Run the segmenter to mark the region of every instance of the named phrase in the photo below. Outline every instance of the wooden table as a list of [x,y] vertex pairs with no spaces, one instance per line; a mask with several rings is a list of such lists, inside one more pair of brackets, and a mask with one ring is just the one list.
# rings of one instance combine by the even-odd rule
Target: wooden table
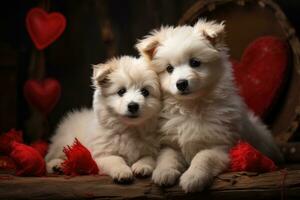
[[233,173],[225,173],[216,178],[211,187],[200,193],[186,194],[177,186],[169,188],[161,188],[156,186],[148,179],[136,179],[132,185],[120,185],[114,184],[110,178],[106,176],[89,176],[73,177],[61,176],[39,177],[16,177],[12,175],[4,174],[0,174],[0,199],[27,199],[34,200],[53,199],[57,200],[62,199],[177,199],[233,199],[251,200],[268,199],[300,199],[300,165],[295,166],[291,166],[286,169],[270,173],[266,173],[262,174],[245,172]]

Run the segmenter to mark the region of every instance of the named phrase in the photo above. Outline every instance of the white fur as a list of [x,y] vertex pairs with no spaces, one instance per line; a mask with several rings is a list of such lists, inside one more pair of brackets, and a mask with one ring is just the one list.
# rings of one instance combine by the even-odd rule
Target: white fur
[[[281,160],[281,155],[268,129],[247,108],[238,93],[232,74],[232,67],[228,59],[227,50],[223,42],[224,34],[224,24],[200,20],[193,26],[163,27],[159,30],[155,31],[137,44],[138,50],[150,63],[159,75],[163,92],[163,100],[164,106],[161,113],[161,123],[160,130],[162,134],[161,144],[162,148],[157,161],[157,166],[153,173],[152,180],[159,185],[173,185],[180,176],[180,185],[185,192],[200,191],[210,183],[214,177],[227,169],[229,163],[228,150],[235,144],[238,139],[245,139],[262,152],[276,161]],[[187,94],[183,94],[176,88],[176,82],[180,79],[188,79],[189,86]],[[188,64],[191,57],[201,61],[200,67],[193,68]],[[169,73],[165,70],[170,63],[174,68],[173,72]]]
[[[132,180],[134,174],[138,176],[150,176],[155,166],[155,157],[158,151],[157,118],[161,108],[159,82],[158,78],[155,72],[149,68],[147,63],[140,59],[125,56],[118,59],[112,59],[107,63],[95,66],[93,78],[95,89],[93,101],[93,110],[82,109],[83,110],[70,113],[60,124],[55,134],[51,140],[52,144],[46,157],[48,171],[51,172],[54,166],[59,166],[64,158],[63,147],[72,144],[75,137],[90,150],[101,172],[109,175],[115,180],[120,182]],[[137,102],[140,108],[136,118],[130,118],[127,108],[128,103],[133,101]],[[142,96],[141,89],[146,87],[150,94],[146,97]],[[118,91],[124,87],[128,91],[122,96],[118,96]]]

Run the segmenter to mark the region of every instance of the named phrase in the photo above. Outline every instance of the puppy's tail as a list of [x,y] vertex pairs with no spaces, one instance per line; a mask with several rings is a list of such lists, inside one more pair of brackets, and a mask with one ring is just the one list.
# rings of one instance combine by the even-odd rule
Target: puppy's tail
[[242,138],[246,140],[257,149],[265,155],[272,159],[274,161],[278,163],[282,163],[284,160],[282,155],[271,133],[268,129],[258,117],[254,115],[254,113],[250,111],[248,111],[244,118],[242,126],[243,133],[242,134]]

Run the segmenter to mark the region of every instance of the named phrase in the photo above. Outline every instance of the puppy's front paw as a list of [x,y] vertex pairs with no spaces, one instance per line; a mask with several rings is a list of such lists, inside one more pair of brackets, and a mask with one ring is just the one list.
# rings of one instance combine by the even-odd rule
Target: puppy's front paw
[[191,170],[187,170],[185,173],[184,172],[180,178],[180,185],[183,190],[187,193],[190,192],[197,192],[201,191],[210,183],[211,179],[209,175],[203,172],[198,172],[200,171],[194,172]]
[[181,173],[178,170],[170,168],[156,168],[153,172],[152,179],[154,183],[160,186],[171,186],[175,184]]
[[133,180],[133,174],[131,170],[128,166],[122,166],[118,167],[114,168],[116,169],[112,169],[111,176],[113,178],[114,182],[118,183],[123,184],[131,183]]
[[147,177],[151,175],[153,170],[153,167],[151,165],[145,164],[144,164],[137,162],[138,163],[134,163],[131,168],[134,175],[141,178]]
[[50,161],[46,164],[47,172],[50,173],[56,173],[61,174],[62,172],[61,165],[63,162],[63,160],[58,158],[56,159],[54,159]]

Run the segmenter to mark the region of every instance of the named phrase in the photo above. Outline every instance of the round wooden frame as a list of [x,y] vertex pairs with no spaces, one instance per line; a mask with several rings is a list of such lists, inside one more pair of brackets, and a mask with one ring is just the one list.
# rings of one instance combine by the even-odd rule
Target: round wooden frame
[[[251,5],[250,7],[256,6],[267,10],[267,12],[272,12],[274,19],[273,25],[278,27],[280,29],[280,35],[289,45],[291,54],[290,57],[291,62],[289,66],[288,80],[285,86],[284,96],[280,103],[275,105],[277,111],[274,118],[270,124],[274,136],[277,142],[282,143],[288,142],[298,130],[300,119],[300,47],[299,39],[296,36],[295,31],[288,21],[286,16],[277,4],[270,0],[199,0],[187,10],[179,21],[180,25],[193,23],[200,17],[215,18],[214,12],[215,12],[221,7],[231,10],[234,4],[247,12],[248,12],[247,6]],[[225,16],[221,14],[217,20],[221,19]],[[229,8],[225,8],[226,5],[230,5]]]

